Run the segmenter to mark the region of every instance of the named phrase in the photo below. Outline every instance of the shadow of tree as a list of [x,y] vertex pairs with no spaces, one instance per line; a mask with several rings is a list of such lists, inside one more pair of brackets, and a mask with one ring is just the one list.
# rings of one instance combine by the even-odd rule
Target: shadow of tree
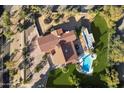
[[65,31],[69,31],[77,29],[81,29],[79,28],[83,26],[88,28],[89,29],[90,28],[90,24],[89,20],[84,18],[85,17],[81,17],[79,21],[76,21],[75,17],[72,16],[68,18],[69,22],[60,24],[56,26],[54,26],[47,30],[50,31],[48,30],[52,29],[56,30],[62,28],[64,32]]
[[9,71],[7,71],[3,73],[3,88],[9,88],[10,80],[10,78]]
[[92,23],[91,26],[92,31],[95,41],[95,46],[97,46],[100,41],[101,32],[100,31],[99,27],[96,27],[94,23]]
[[38,18],[39,17],[35,18],[35,23],[37,27],[38,32],[40,36],[43,35],[42,29],[39,22]]
[[73,72],[74,76],[75,74],[77,78],[79,78],[80,85],[78,86],[85,88],[102,88],[106,87],[104,84],[104,82],[100,80],[100,75],[99,74],[95,74],[95,73],[90,76],[88,75],[82,74],[78,72],[77,72],[76,68]]
[[54,83],[54,86],[49,86],[46,88],[74,88],[76,86],[70,85],[55,85]]
[[24,29],[28,29],[31,25],[33,25],[32,21],[31,23],[30,20],[25,20],[24,23],[23,27],[24,25]]
[[[52,72],[51,70],[50,78],[48,78],[49,84],[48,82],[46,86],[48,87],[52,87],[55,86],[54,81],[55,80],[63,73],[61,72],[56,73],[54,69]],[[56,84],[56,86],[57,86],[57,85]]]

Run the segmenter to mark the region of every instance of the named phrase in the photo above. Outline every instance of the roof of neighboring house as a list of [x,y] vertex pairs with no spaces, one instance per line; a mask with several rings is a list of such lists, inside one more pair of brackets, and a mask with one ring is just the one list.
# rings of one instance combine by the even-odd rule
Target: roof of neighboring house
[[[45,52],[49,52],[51,55],[52,60],[54,60],[53,63],[56,64],[63,64],[69,62],[70,62],[75,59],[77,58],[77,54],[74,46],[74,42],[72,42],[76,40],[76,36],[74,32],[74,31],[67,32],[63,33],[62,30],[58,30],[54,32],[53,32],[50,34],[46,36],[42,37],[41,36],[38,40],[39,46],[40,44],[41,51]],[[57,34],[55,32],[59,33],[58,37]],[[62,32],[57,32],[57,31],[61,31]]]

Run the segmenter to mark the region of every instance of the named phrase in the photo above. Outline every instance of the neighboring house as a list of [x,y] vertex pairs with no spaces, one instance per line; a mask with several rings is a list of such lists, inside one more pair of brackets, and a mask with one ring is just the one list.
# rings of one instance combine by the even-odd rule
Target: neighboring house
[[78,56],[75,48],[75,42],[77,38],[74,32],[75,31],[67,31],[65,32],[61,29],[57,29],[59,30],[52,31],[51,34],[49,34],[43,37],[39,37],[38,40],[39,45],[42,52],[49,53],[50,56],[54,65],[61,65],[71,63],[76,63],[77,61]]

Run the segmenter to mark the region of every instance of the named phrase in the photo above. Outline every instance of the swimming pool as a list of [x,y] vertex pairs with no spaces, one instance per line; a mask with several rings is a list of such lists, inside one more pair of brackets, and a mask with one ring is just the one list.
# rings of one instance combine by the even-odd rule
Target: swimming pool
[[84,53],[86,54],[81,55],[79,59],[80,64],[81,66],[82,72],[88,74],[88,73],[92,73],[93,70],[92,67],[93,60],[96,59],[94,55],[88,53]]

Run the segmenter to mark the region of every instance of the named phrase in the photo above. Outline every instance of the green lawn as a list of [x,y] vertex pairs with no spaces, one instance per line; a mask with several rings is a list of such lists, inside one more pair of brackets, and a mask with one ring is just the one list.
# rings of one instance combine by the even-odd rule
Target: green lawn
[[107,48],[108,44],[108,34],[109,28],[108,30],[107,24],[103,17],[98,14],[95,18],[95,19],[92,24],[91,27],[92,32],[95,40],[95,51],[97,54],[97,58],[94,63],[95,63],[94,66],[95,64],[94,68],[94,72],[98,73],[99,72],[103,71],[108,65],[107,56],[108,46]]
[[49,73],[48,84],[47,82],[47,87],[73,87],[73,84],[72,86],[71,81],[70,83],[68,77],[72,74],[73,74],[74,69],[75,71],[75,65],[68,65],[68,72],[67,73],[63,73],[61,69],[59,68],[55,70],[53,70]]
[[49,73],[48,78],[47,87],[54,88],[59,88],[57,87],[62,88],[67,88],[74,87],[76,86],[72,85],[70,81],[69,80],[69,76],[72,75],[76,75],[76,78],[78,78],[80,83],[80,87],[87,87],[85,88],[90,87],[105,87],[104,84],[100,79],[99,74],[94,74],[91,76],[89,76],[79,73],[76,69],[74,64],[70,64],[69,66],[68,64],[68,69],[69,69],[68,73],[63,73],[61,69],[57,68],[59,69],[53,70]]

